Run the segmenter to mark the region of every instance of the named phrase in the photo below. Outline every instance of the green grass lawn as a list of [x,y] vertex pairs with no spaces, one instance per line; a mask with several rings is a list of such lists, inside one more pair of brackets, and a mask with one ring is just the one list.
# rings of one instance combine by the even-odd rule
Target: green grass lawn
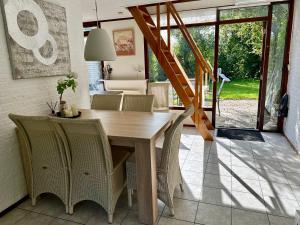
[[[259,80],[234,80],[232,81],[224,84],[223,89],[221,93],[221,99],[258,99],[259,95]],[[218,89],[219,87],[220,83],[219,85],[218,83]]]

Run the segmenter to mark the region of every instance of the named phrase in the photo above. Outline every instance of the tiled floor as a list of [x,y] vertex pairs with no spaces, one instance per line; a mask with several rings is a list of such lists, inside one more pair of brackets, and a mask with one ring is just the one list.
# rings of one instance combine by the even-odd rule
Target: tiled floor
[[[205,143],[193,128],[185,128],[180,153],[180,161],[185,182],[183,193],[178,188],[175,192],[175,217],[170,219],[168,209],[159,201],[160,217],[157,225],[264,225],[294,225],[295,210],[299,209],[300,195],[300,163],[295,153],[284,137],[278,134],[263,133],[266,143],[256,142],[232,141],[219,138],[212,143]],[[0,219],[0,225],[61,225],[74,225],[78,224],[95,225],[107,224],[106,214],[102,208],[96,204],[89,202],[80,203],[75,209],[74,215],[65,215],[62,203],[54,197],[49,195],[44,197],[38,202],[36,207],[32,207],[29,200],[23,203]],[[137,204],[135,198],[133,208],[128,209],[126,191],[118,203],[114,218],[114,224],[131,225],[139,224],[137,217]]]

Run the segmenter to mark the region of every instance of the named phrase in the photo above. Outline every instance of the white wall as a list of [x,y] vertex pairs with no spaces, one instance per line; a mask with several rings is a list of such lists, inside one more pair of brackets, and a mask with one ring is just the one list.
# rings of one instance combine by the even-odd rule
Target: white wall
[[287,119],[285,123],[284,131],[287,137],[291,142],[299,153],[300,151],[300,47],[299,43],[300,39],[300,0],[295,0],[295,10],[293,30],[290,59],[290,66],[291,68],[289,77],[288,88],[288,93],[290,97],[289,108],[289,114]]
[[[37,115],[38,114],[46,115],[49,113],[46,102],[51,100],[56,101],[58,98],[56,91],[56,82],[60,77],[41,78],[24,80],[12,80],[12,76],[11,71],[1,11],[0,13],[0,194],[0,212],[26,195],[25,183],[22,166],[19,153],[17,140],[14,129],[15,125],[9,120],[7,115],[11,113]],[[78,73],[79,77],[79,87],[76,92],[76,96],[71,92],[67,93],[65,99],[69,102],[77,103],[81,107],[89,107],[88,80],[87,69],[83,59],[83,36],[82,23],[81,0],[48,0],[66,8],[68,25],[68,31],[72,71]]]
[[[107,31],[113,41],[113,31],[121,29],[132,28],[134,29],[135,39],[135,44],[136,54],[133,56],[119,56],[116,61],[110,62],[105,62],[105,64],[110,64],[113,69],[112,75],[112,79],[145,79],[145,75],[144,50],[144,39],[143,35],[135,21],[132,19],[128,20],[123,20],[119,21],[105,22],[101,23],[101,27]],[[134,69],[138,65],[142,65],[143,71],[139,73]]]

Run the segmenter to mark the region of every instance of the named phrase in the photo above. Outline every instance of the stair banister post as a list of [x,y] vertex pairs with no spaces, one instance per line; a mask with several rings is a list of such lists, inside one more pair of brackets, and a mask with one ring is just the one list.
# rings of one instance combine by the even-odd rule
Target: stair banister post
[[160,17],[161,16],[160,13],[160,3],[158,3],[156,7],[158,8],[156,8],[157,10],[157,30],[158,46],[158,61],[160,61],[161,57],[161,34],[160,36],[161,32],[161,28]]
[[199,104],[199,71],[200,67],[199,66],[198,61],[196,58],[195,71],[195,96],[193,100],[194,109],[195,115],[194,113],[195,120],[195,124],[198,125],[199,121],[199,114],[198,112],[199,106],[198,102]]
[[203,95],[203,76],[204,72],[200,67],[199,76],[199,81],[200,79],[199,86],[199,107],[200,109],[204,108],[202,106],[203,101],[202,103]]
[[170,10],[169,3],[166,4],[167,12],[167,28],[168,44],[168,48],[171,52],[171,38],[170,23]]

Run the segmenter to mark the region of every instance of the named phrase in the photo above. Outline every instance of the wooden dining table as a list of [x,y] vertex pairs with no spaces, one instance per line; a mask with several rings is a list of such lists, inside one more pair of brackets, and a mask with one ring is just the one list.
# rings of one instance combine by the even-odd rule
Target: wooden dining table
[[148,224],[155,224],[158,217],[157,194],[156,160],[156,150],[155,143],[158,137],[160,137],[172,123],[176,116],[174,113],[142,112],[116,111],[95,110],[81,109],[81,119],[100,119],[111,143],[115,145],[134,147],[135,149],[135,154],[137,170],[137,186],[138,208],[139,219],[141,223]]

